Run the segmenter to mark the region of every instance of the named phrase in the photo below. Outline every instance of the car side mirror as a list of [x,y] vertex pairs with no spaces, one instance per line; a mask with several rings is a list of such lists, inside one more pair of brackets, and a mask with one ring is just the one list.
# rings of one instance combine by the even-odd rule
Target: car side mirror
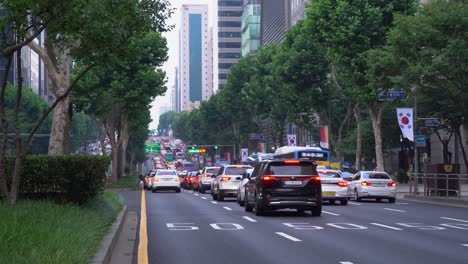
[[236,177],[236,180],[241,180],[243,178],[239,177]]

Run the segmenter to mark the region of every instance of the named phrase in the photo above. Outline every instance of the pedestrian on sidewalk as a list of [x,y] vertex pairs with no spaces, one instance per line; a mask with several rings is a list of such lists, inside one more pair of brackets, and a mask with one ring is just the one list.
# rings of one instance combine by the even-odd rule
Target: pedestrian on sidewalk
[[138,189],[143,189],[144,183],[144,177],[141,173],[139,176],[139,181],[137,185],[137,189],[140,190]]

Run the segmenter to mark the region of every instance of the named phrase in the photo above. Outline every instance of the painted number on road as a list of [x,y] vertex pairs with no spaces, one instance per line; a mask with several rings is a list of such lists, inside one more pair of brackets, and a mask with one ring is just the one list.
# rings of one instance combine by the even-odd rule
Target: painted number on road
[[238,224],[232,223],[214,223],[209,225],[216,230],[240,230],[244,229],[244,227]]
[[361,226],[356,224],[348,223],[327,223],[327,225],[340,229],[354,230],[358,230],[367,229],[367,227]]
[[283,225],[293,228],[297,230],[319,230],[324,229],[323,227],[310,225],[309,223],[283,223]]
[[421,223],[395,223],[398,225],[411,228],[416,228],[422,230],[442,230],[446,229],[444,227],[432,226],[427,226]]
[[169,230],[179,231],[180,230],[197,230],[200,228],[196,226],[191,226],[195,224],[193,223],[168,223],[166,224]]

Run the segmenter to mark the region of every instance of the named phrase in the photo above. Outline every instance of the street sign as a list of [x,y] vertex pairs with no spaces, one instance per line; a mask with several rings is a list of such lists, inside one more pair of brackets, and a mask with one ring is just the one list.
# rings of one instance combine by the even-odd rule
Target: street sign
[[188,152],[189,153],[193,154],[194,153],[200,153],[200,150],[198,149],[189,149]]
[[262,134],[250,134],[249,137],[250,140],[264,140],[264,135]]
[[440,126],[441,122],[437,119],[428,119],[424,120],[424,123],[426,127],[436,127]]
[[378,89],[377,95],[378,101],[393,101],[397,99],[404,100],[406,100],[407,97],[405,91],[387,90]]
[[426,136],[424,135],[416,135],[415,138],[416,146],[419,147],[426,147]]
[[241,158],[242,162],[246,162],[248,157],[248,148],[242,148],[241,151]]

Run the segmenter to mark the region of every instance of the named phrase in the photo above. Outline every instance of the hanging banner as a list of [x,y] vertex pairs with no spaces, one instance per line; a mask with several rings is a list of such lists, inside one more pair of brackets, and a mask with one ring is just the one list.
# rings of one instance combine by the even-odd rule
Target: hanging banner
[[248,148],[242,148],[241,151],[241,158],[242,162],[246,162],[248,157]]
[[294,134],[288,134],[287,137],[288,146],[296,146],[296,135]]
[[414,141],[413,122],[413,108],[397,108],[397,115],[398,121],[403,137],[404,137],[411,141]]
[[329,132],[329,127],[327,126],[320,126],[320,147],[325,149],[329,149]]

